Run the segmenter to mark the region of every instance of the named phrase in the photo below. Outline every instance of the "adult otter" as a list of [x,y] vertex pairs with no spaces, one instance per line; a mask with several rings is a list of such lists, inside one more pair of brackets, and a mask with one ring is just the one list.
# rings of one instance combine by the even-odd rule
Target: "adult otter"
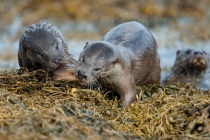
[[54,26],[48,23],[44,22],[40,22],[30,26],[30,27],[26,29],[24,33],[21,37],[19,42],[19,46],[18,57],[19,66],[22,67],[30,69],[43,69],[52,72],[54,72],[55,79],[61,79],[61,76],[67,74],[68,69],[74,67],[74,66],[77,62],[68,52],[68,45],[60,31]]
[[175,63],[171,70],[168,74],[163,80],[163,84],[172,84],[178,82],[182,84],[190,83],[191,84],[194,86],[198,85],[200,82],[203,76],[208,68],[209,55],[203,50],[191,49],[185,49],[181,50],[178,50],[176,54],[176,58]]
[[85,46],[83,51],[79,57],[79,62],[76,68],[77,72],[76,73],[78,78],[85,84],[92,84],[98,82],[104,86],[113,88],[120,96],[120,106],[128,107],[135,100],[136,90],[136,84],[140,85],[153,84],[159,84],[160,80],[160,63],[159,56],[157,50],[157,45],[155,40],[151,33],[141,24],[133,21],[134,22],[127,22],[119,25],[112,29],[104,36],[103,41],[99,41]]

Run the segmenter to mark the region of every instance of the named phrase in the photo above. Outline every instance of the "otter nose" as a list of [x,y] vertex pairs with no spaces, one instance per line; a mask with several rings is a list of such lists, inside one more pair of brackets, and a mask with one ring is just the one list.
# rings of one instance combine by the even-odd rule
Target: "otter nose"
[[203,55],[203,53],[199,51],[194,52],[195,55],[200,55],[198,54]]
[[84,71],[80,70],[78,70],[78,77],[85,79],[87,78],[87,76]]
[[52,61],[56,64],[60,63],[62,59],[60,59],[62,58],[58,59]]

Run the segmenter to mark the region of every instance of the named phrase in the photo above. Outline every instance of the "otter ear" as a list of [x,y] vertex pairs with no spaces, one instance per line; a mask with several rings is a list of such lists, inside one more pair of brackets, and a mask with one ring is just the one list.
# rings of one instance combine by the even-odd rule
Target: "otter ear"
[[120,62],[120,60],[118,59],[114,59],[116,60],[112,61],[112,64],[116,65],[115,64]]
[[87,41],[86,44],[83,49],[87,49],[85,48],[89,47],[89,43]]
[[24,52],[29,52],[30,50],[31,49],[27,46],[23,45],[22,48]]
[[176,55],[177,55],[182,51],[179,50],[177,50]]
[[207,52],[206,51],[202,50],[202,51],[206,56]]

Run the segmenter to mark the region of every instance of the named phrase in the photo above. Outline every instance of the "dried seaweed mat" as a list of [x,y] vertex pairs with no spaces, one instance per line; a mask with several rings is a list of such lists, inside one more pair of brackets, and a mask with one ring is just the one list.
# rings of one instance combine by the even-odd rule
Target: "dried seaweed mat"
[[98,89],[93,90],[80,88],[76,83],[54,82],[46,72],[41,70],[29,72],[19,70],[12,72],[4,72],[0,73],[0,139],[48,139],[124,139],[206,139],[210,139],[210,91],[203,91],[186,86],[182,87],[177,85],[164,87],[151,85],[137,88],[136,102],[131,105],[128,109],[117,107],[118,101],[115,95],[108,96],[108,92],[102,91]]

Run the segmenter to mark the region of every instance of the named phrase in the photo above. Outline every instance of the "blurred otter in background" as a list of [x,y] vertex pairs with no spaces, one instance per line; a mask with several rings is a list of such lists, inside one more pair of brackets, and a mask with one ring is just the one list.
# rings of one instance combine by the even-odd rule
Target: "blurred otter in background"
[[203,50],[189,49],[185,49],[183,50],[178,50],[176,54],[176,58],[175,63],[171,70],[165,78],[163,78],[162,83],[163,84],[172,84],[177,83],[184,84],[189,83],[194,86],[198,86],[200,83],[204,75],[208,68],[209,62],[209,55]]
[[73,56],[68,53],[68,46],[61,32],[54,26],[48,23],[44,22],[40,22],[35,24],[34,24],[27,28],[24,33],[21,37],[19,43],[18,58],[19,66],[24,68],[36,70],[37,69],[43,69],[48,71],[54,73],[54,78],[57,80],[63,79],[63,77],[70,76],[68,77],[71,82],[71,80],[74,76],[69,75],[69,70],[71,71],[77,63],[77,62],[73,57]]

